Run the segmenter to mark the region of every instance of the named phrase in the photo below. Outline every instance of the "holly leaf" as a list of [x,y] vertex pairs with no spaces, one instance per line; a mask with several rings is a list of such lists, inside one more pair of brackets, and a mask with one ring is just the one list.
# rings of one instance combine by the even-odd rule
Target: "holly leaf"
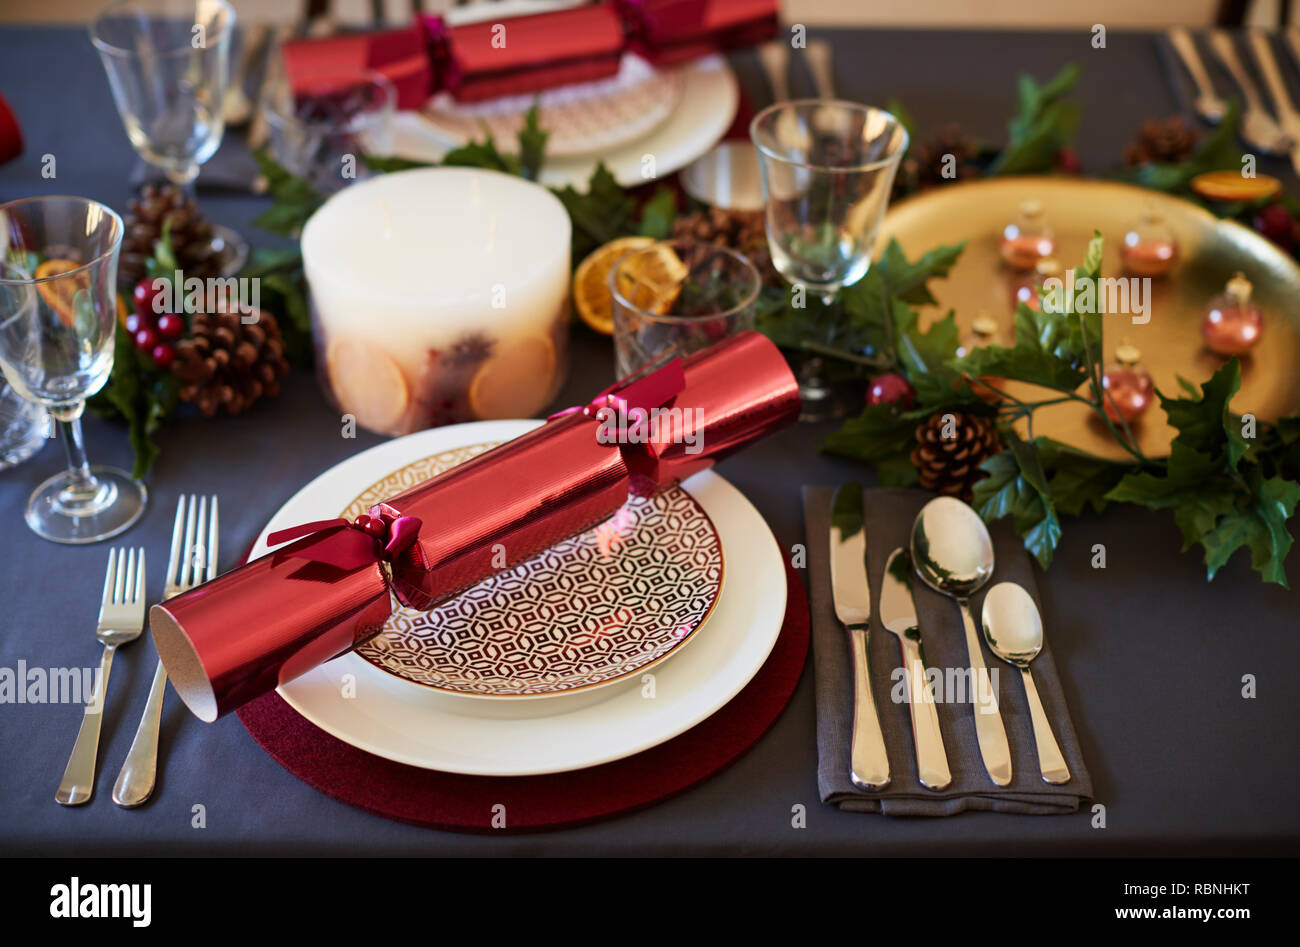
[[1232,357],[1219,368],[1211,378],[1201,386],[1199,397],[1170,398],[1160,394],[1161,405],[1167,416],[1169,424],[1180,432],[1174,441],[1195,451],[1214,457],[1225,456],[1229,468],[1235,470],[1248,448],[1248,442],[1242,437],[1240,425],[1229,410],[1229,403],[1240,387],[1241,379],[1240,363]]
[[441,164],[450,167],[465,167],[476,168],[514,175],[520,174],[521,166],[518,158],[512,155],[504,155],[498,149],[492,135],[486,134],[484,140],[475,140],[451,150],[444,155]]
[[636,229],[638,235],[650,237],[656,240],[663,240],[671,236],[674,222],[677,216],[677,204],[675,192],[669,187],[660,187],[648,201],[641,208],[640,220]]
[[928,280],[946,277],[964,250],[966,242],[940,246],[925,253],[914,261],[908,260],[897,240],[892,237],[880,258],[869,270],[867,276],[874,276],[883,283],[886,293],[913,305],[935,305],[938,303],[928,290]]
[[1081,117],[1081,110],[1078,104],[1060,101],[1075,87],[1079,73],[1079,65],[1071,62],[1045,84],[1039,85],[1033,77],[1022,74],[1019,79],[1019,111],[1008,123],[1008,142],[988,169],[990,175],[1025,174],[1042,173],[1054,169],[1058,152],[1070,144]]
[[620,186],[602,162],[597,165],[584,192],[577,191],[571,184],[553,191],[567,210],[572,222],[572,262],[575,266],[594,249],[618,237],[631,233],[635,202]]
[[1252,483],[1252,499],[1219,518],[1214,528],[1205,533],[1200,541],[1205,550],[1205,562],[1209,579],[1243,546],[1250,549],[1252,565],[1265,581],[1287,586],[1285,560],[1294,541],[1285,525],[1300,501],[1300,484],[1280,478],[1268,478]]
[[984,520],[990,522],[1009,516],[1013,518],[1014,526],[1025,547],[1045,570],[1049,567],[1061,535],[1061,527],[1047,482],[1046,474],[1035,446],[1012,433],[1008,435],[1009,447],[987,459],[980,467],[989,475],[974,484],[972,504]]
[[1096,512],[1102,512],[1108,503],[1107,495],[1132,468],[1129,464],[1106,460],[1080,451],[1045,437],[1040,437],[1034,440],[1043,465],[1047,473],[1049,491],[1058,512],[1070,516],[1078,516],[1089,506]]
[[89,402],[97,414],[125,421],[128,427],[128,438],[134,452],[132,477],[143,480],[156,460],[159,450],[153,438],[162,423],[173,411],[178,400],[179,380],[169,372],[158,372],[147,357],[136,348],[129,333],[119,324],[116,329],[114,344],[114,367],[108,383]]
[[898,361],[921,402],[932,409],[980,399],[962,381],[961,374],[950,367],[958,347],[960,332],[952,310],[944,318],[933,321],[925,332],[921,331],[917,313],[899,299],[893,299],[893,313]]
[[254,219],[253,223],[256,227],[285,236],[294,236],[300,232],[306,221],[324,201],[325,197],[304,178],[291,172],[280,164],[266,150],[257,150],[252,153],[273,202],[271,207]]
[[926,416],[927,411],[913,412],[901,411],[891,404],[867,405],[858,417],[847,420],[841,429],[829,435],[824,442],[822,448],[825,452],[854,459],[876,467],[879,481],[884,486],[909,486],[919,481],[919,474],[910,461],[910,454],[915,445],[915,429],[919,419],[917,415]]
[[518,133],[518,173],[530,181],[536,181],[544,162],[546,144],[550,134],[542,130],[539,119],[539,108],[535,101],[526,114],[524,124]]
[[368,154],[361,154],[360,159],[367,169],[377,173],[390,173],[423,168],[437,167],[437,163],[394,156],[384,156]]

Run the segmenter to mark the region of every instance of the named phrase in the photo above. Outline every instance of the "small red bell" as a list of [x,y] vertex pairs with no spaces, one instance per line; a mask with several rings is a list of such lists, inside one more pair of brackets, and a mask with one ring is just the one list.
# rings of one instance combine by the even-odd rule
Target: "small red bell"
[[1154,400],[1155,392],[1153,380],[1148,372],[1140,364],[1140,353],[1133,345],[1123,344],[1117,348],[1115,354],[1116,362],[1107,367],[1103,375],[1103,384],[1106,394],[1103,404],[1103,409],[1111,422],[1118,423],[1121,418],[1126,422],[1132,422],[1142,415]]
[[1202,325],[1203,337],[1208,347],[1219,354],[1227,356],[1242,355],[1255,345],[1262,333],[1263,319],[1261,311],[1251,301],[1253,286],[1240,271],[1226,285],[1224,294],[1217,296],[1208,304]]

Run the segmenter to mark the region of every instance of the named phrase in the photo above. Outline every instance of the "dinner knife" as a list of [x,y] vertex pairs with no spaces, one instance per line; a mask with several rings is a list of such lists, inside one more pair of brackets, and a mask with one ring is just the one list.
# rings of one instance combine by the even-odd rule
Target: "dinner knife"
[[910,551],[900,546],[892,552],[887,562],[881,585],[879,613],[882,624],[898,638],[902,653],[919,779],[923,786],[935,791],[947,788],[952,779],[940,728],[933,694],[926,675],[920,647],[921,637],[911,587],[913,569]]
[[830,566],[833,600],[837,617],[847,630],[852,658],[854,703],[850,761],[850,779],[855,786],[866,791],[880,790],[890,783],[890,769],[872,689],[867,648],[870,617],[870,594],[865,555],[866,543],[862,504],[862,488],[858,483],[850,482],[839,487],[833,498],[830,534]]

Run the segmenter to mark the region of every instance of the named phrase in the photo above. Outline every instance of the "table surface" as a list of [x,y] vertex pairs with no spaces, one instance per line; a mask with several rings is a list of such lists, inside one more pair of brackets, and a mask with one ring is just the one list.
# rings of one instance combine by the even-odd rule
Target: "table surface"
[[[642,811],[583,828],[526,836],[464,836],[404,826],[338,804],[296,780],[264,754],[234,716],[204,726],[170,693],[163,717],[160,783],[152,801],[139,811],[120,810],[108,798],[144,705],[155,660],[148,638],[118,653],[104,723],[96,797],[87,807],[63,809],[52,798],[80,721],[80,707],[63,704],[0,704],[0,851],[48,854],[172,854],[755,855],[1220,854],[1300,851],[1300,809],[1295,800],[1300,734],[1294,723],[1298,701],[1289,670],[1300,663],[1297,594],[1261,583],[1240,554],[1209,584],[1197,554],[1182,553],[1173,517],[1126,507],[1068,522],[1051,574],[1040,578],[1045,621],[1106,824],[1095,828],[1090,812],[1044,818],[978,813],[931,821],[842,813],[818,803],[811,668],[778,723],[736,764],[697,788]],[[858,101],[902,101],[924,132],[956,119],[973,134],[1001,142],[1020,70],[1045,78],[1072,59],[1084,66],[1078,94],[1086,110],[1078,147],[1085,168],[1109,169],[1142,121],[1180,108],[1152,35],[1110,33],[1106,49],[1092,49],[1089,33],[829,31],[841,95]],[[152,586],[160,587],[177,493],[218,493],[222,502],[222,568],[230,568],[277,508],[310,478],[382,438],[364,433],[348,441],[310,376],[294,376],[280,397],[237,418],[172,424],[163,434],[146,516],[123,540],[148,547]],[[0,28],[0,87],[23,122],[27,151],[0,171],[0,199],[74,192],[124,207],[135,159],[116,115],[105,78],[83,31],[63,28]],[[53,444],[28,463],[0,474],[4,607],[0,625],[0,668],[94,667],[100,652],[92,637],[106,549],[48,545],[24,528],[21,511],[29,491],[63,462]],[[828,427],[800,424],[723,463],[718,469],[755,503],[785,549],[804,540],[799,486],[870,478],[864,468],[817,452]],[[574,403],[613,380],[609,344],[575,328],[571,378],[558,403]],[[270,246],[249,222],[264,203],[257,198],[203,193],[208,216]],[[91,461],[131,466],[123,430],[91,419],[85,425]],[[733,57],[743,85],[756,104],[768,96],[751,52]],[[1241,679],[1249,673],[1258,681],[1258,697],[1243,699]],[[1097,542],[1108,550],[1106,570],[1089,566]],[[810,78],[796,67],[795,94],[811,92]],[[45,154],[56,156],[56,178],[40,176]],[[795,806],[806,807],[806,828],[791,825]],[[193,826],[200,805],[206,827]]]

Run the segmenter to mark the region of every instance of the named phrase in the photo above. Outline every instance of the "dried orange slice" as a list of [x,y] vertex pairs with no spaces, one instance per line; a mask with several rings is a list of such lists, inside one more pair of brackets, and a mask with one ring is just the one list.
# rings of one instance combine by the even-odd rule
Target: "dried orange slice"
[[1252,177],[1245,177],[1238,171],[1225,170],[1205,173],[1196,176],[1190,181],[1193,191],[1210,200],[1252,202],[1272,197],[1281,191],[1281,180],[1268,175],[1259,175]]
[[[90,274],[86,272],[69,280],[57,280],[37,283],[38,291],[45,302],[56,314],[65,327],[72,327],[76,318],[75,297],[78,290],[89,290]],[[58,258],[47,260],[38,265],[34,275],[37,280],[46,280],[72,271],[83,265],[69,259]]]
[[498,344],[494,355],[483,364],[470,383],[468,393],[469,406],[477,418],[483,420],[529,417],[540,411],[549,399],[553,385],[557,358],[554,346],[549,337],[537,335]]
[[368,342],[354,338],[337,338],[328,345],[326,359],[330,386],[342,410],[355,416],[357,423],[368,429],[383,433],[399,433],[396,428],[409,403],[409,387],[401,369],[384,350]]
[[647,237],[623,237],[605,244],[588,255],[579,265],[573,277],[572,294],[576,311],[582,320],[595,331],[607,335],[613,332],[612,306],[608,279],[613,266],[623,255],[652,245],[654,241]]
[[668,314],[676,301],[690,270],[669,245],[657,244],[645,252],[639,253],[620,269],[617,276],[619,293],[632,304],[646,311],[660,315]]

